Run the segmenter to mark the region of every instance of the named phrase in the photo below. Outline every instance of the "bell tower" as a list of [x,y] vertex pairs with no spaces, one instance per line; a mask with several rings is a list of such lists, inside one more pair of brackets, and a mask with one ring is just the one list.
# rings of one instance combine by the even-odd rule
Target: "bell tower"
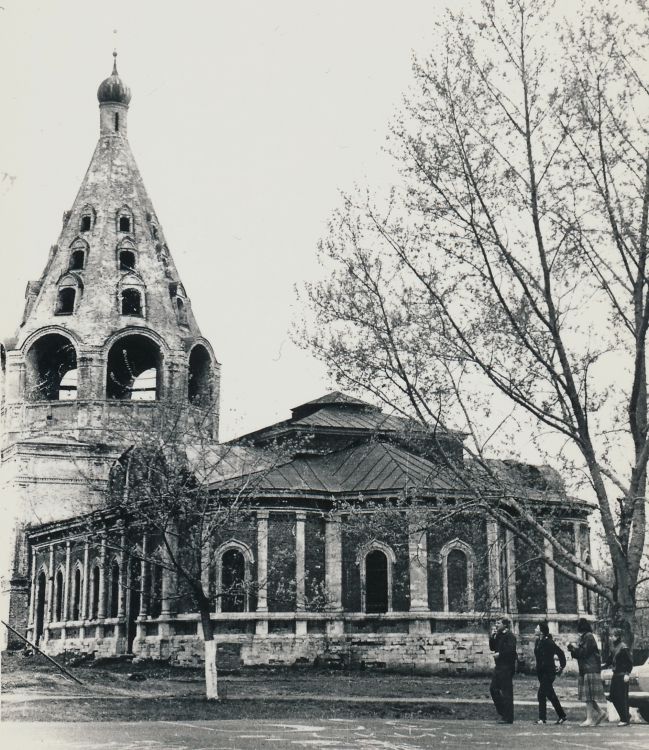
[[25,525],[69,518],[93,506],[93,490],[106,481],[107,467],[125,446],[119,436],[135,426],[145,430],[169,409],[185,420],[198,420],[214,441],[218,439],[220,366],[208,341],[203,338],[192,312],[191,303],[174,264],[161,225],[147,193],[128,142],[128,118],[131,92],[118,74],[115,53],[112,74],[99,85],[99,140],[72,207],[63,213],[63,225],[57,243],[51,247],[41,278],[27,284],[25,309],[16,334],[1,347],[3,510],[13,527],[15,552],[10,577],[10,619],[20,627],[27,613],[29,590],[29,555],[22,538]]

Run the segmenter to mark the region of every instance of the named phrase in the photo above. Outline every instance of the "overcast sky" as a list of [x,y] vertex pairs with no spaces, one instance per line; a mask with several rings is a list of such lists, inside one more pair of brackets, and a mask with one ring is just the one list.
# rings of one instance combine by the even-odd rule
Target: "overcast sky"
[[50,245],[57,243],[63,211],[71,206],[98,138],[97,86],[110,72],[116,28],[119,72],[133,92],[129,120],[129,140],[203,334],[211,341],[222,367],[222,438],[227,438],[288,416],[289,408],[323,394],[332,387],[322,366],[292,344],[287,335],[293,318],[300,315],[293,288],[318,275],[316,246],[340,191],[369,180],[375,183],[391,179],[391,166],[381,152],[389,122],[409,81],[412,50],[429,50],[444,2],[402,2],[273,0],[266,2],[120,2],[3,0],[0,15],[0,66],[4,101],[0,145],[0,209],[3,281],[0,312],[3,336],[14,330],[20,318],[26,282],[41,275]]

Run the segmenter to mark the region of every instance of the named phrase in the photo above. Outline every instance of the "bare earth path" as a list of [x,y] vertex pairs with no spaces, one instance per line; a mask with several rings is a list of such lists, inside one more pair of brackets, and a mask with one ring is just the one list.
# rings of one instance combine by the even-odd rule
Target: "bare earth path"
[[69,723],[3,723],[0,727],[1,747],[23,750],[172,750],[249,750],[296,748],[339,750],[349,750],[353,748],[391,750],[421,750],[439,747],[451,750],[456,748],[481,747],[533,750],[574,749],[587,748],[591,750],[646,750],[649,746],[649,726],[640,724],[625,728],[606,726],[589,729],[580,728],[577,724],[541,727],[523,723],[507,726],[475,720],[385,720],[328,719],[308,721],[203,721]]

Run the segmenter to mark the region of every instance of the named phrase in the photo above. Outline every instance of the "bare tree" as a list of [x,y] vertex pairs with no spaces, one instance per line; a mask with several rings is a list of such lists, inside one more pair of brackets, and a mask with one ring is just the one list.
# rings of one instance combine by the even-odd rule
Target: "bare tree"
[[[235,576],[231,581],[223,581],[215,592],[211,572],[215,569],[219,541],[241,533],[243,528],[256,529],[255,489],[267,472],[282,461],[282,452],[215,443],[205,411],[167,408],[159,404],[141,421],[133,419],[111,433],[111,442],[125,447],[110,472],[101,509],[87,517],[86,532],[96,539],[100,526],[110,529],[105,537],[110,548],[130,557],[133,562],[145,562],[152,572],[149,580],[122,577],[122,587],[151,600],[188,601],[200,616],[205,652],[206,695],[208,699],[218,699],[217,668],[217,646],[212,616],[217,596],[236,605],[266,583]],[[161,581],[153,581],[153,571],[166,577],[168,583],[163,593]],[[141,544],[143,533],[147,538],[146,547]]]
[[[612,581],[552,534],[529,504],[519,502],[509,478],[505,478],[506,516],[546,562],[604,596],[632,638],[645,541],[648,437],[646,359],[649,289],[646,273],[649,206],[649,154],[646,38],[649,25],[645,0],[622,2],[619,14],[597,1],[583,7],[577,23],[561,18],[542,0],[484,0],[475,18],[450,13],[441,27],[439,44],[431,57],[413,60],[414,81],[390,133],[389,147],[401,174],[387,197],[361,189],[344,197],[320,246],[329,278],[306,289],[316,320],[304,339],[343,384],[365,392],[433,430],[451,423],[468,436],[464,447],[475,465],[496,484],[504,478],[487,456],[496,447],[513,449],[524,437],[594,498],[614,576]],[[483,497],[484,507],[493,509],[493,497]],[[554,561],[543,547],[550,544]]]

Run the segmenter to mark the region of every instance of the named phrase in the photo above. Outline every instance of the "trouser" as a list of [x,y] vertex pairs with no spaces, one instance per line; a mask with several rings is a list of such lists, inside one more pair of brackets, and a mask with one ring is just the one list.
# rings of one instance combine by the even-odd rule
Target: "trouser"
[[513,670],[509,668],[497,668],[493,675],[490,687],[490,692],[493,702],[498,713],[505,721],[513,722],[514,718],[513,693]]
[[556,713],[559,718],[564,718],[566,715],[557,696],[553,686],[555,675],[551,674],[538,674],[539,686],[537,695],[539,711],[539,719],[545,721],[547,717],[547,705],[546,701],[549,699]]
[[612,677],[610,691],[610,699],[613,703],[621,721],[626,722],[630,722],[628,699],[629,685],[624,680],[624,674],[614,674]]

